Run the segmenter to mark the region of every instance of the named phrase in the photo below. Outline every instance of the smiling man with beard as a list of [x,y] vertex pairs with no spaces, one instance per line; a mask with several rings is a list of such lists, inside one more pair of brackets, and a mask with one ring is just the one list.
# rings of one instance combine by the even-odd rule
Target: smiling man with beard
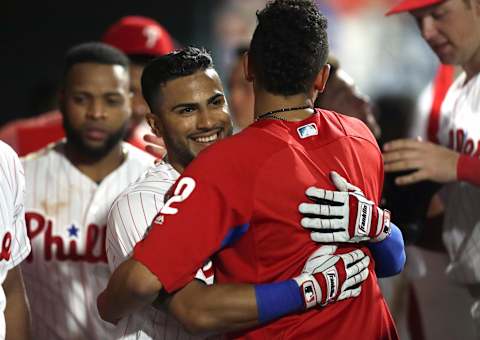
[[60,99],[67,139],[54,144],[24,158],[27,194],[26,201],[26,223],[32,247],[31,255],[22,265],[27,292],[31,304],[34,339],[113,339],[111,328],[99,318],[95,305],[95,297],[106,282],[109,274],[105,249],[105,233],[108,208],[118,194],[153,164],[153,157],[122,141],[131,115],[129,80],[129,60],[121,51],[102,43],[86,43],[74,47],[66,55]]

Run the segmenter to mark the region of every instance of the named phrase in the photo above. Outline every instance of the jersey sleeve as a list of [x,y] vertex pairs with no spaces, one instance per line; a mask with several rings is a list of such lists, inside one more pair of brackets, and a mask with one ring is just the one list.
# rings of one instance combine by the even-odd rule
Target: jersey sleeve
[[10,261],[7,262],[7,268],[12,269],[25,259],[29,255],[31,248],[29,239],[27,233],[25,218],[25,197],[26,193],[25,188],[25,180],[23,168],[17,155],[12,151],[12,163],[10,167],[13,171],[12,173],[13,193],[14,201],[12,225],[13,234],[11,241],[11,256]]
[[[134,258],[146,266],[150,271],[156,275],[167,292],[172,292],[181,288],[193,279],[198,268],[202,266],[210,256],[219,250],[231,244],[248,230],[251,213],[252,200],[249,196],[251,191],[251,183],[242,180],[242,168],[230,163],[201,154],[187,169],[175,185],[173,195],[168,201],[154,220],[150,231],[146,238],[135,247]],[[237,178],[233,182],[230,178]]]
[[130,257],[136,243],[142,240],[153,219],[159,210],[163,205],[163,196],[152,192],[136,192],[126,194],[115,201],[110,210],[107,221],[107,231],[106,248],[108,261],[111,271],[115,270],[123,261]]

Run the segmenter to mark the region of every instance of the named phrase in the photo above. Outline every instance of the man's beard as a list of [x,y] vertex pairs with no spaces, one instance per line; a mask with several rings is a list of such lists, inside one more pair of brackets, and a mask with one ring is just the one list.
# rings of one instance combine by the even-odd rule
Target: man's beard
[[63,117],[63,125],[67,139],[67,143],[74,147],[78,152],[94,161],[99,160],[105,157],[126,135],[128,127],[129,119],[114,133],[108,136],[103,145],[97,147],[93,147],[85,143],[82,137],[80,132],[74,129],[71,125],[66,114]]

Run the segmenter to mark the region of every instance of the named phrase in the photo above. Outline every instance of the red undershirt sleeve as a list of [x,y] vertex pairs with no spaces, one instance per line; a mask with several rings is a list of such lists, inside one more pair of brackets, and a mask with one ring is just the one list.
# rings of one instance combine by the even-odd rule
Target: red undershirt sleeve
[[461,154],[458,160],[457,165],[457,179],[461,181],[465,181],[480,187],[480,159],[470,156],[463,154]]

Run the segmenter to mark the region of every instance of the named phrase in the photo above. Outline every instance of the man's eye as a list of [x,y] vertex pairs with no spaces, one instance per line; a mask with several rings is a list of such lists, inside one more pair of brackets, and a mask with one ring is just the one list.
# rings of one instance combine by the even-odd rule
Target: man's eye
[[107,100],[107,104],[113,106],[117,106],[122,104],[122,100],[117,98],[108,98]]
[[223,106],[224,102],[225,101],[221,98],[217,99],[212,102],[213,105],[218,106]]
[[181,114],[186,114],[194,112],[194,109],[190,107],[187,107],[182,109],[178,112]]
[[83,104],[87,102],[86,97],[82,96],[73,96],[73,101],[77,104]]

